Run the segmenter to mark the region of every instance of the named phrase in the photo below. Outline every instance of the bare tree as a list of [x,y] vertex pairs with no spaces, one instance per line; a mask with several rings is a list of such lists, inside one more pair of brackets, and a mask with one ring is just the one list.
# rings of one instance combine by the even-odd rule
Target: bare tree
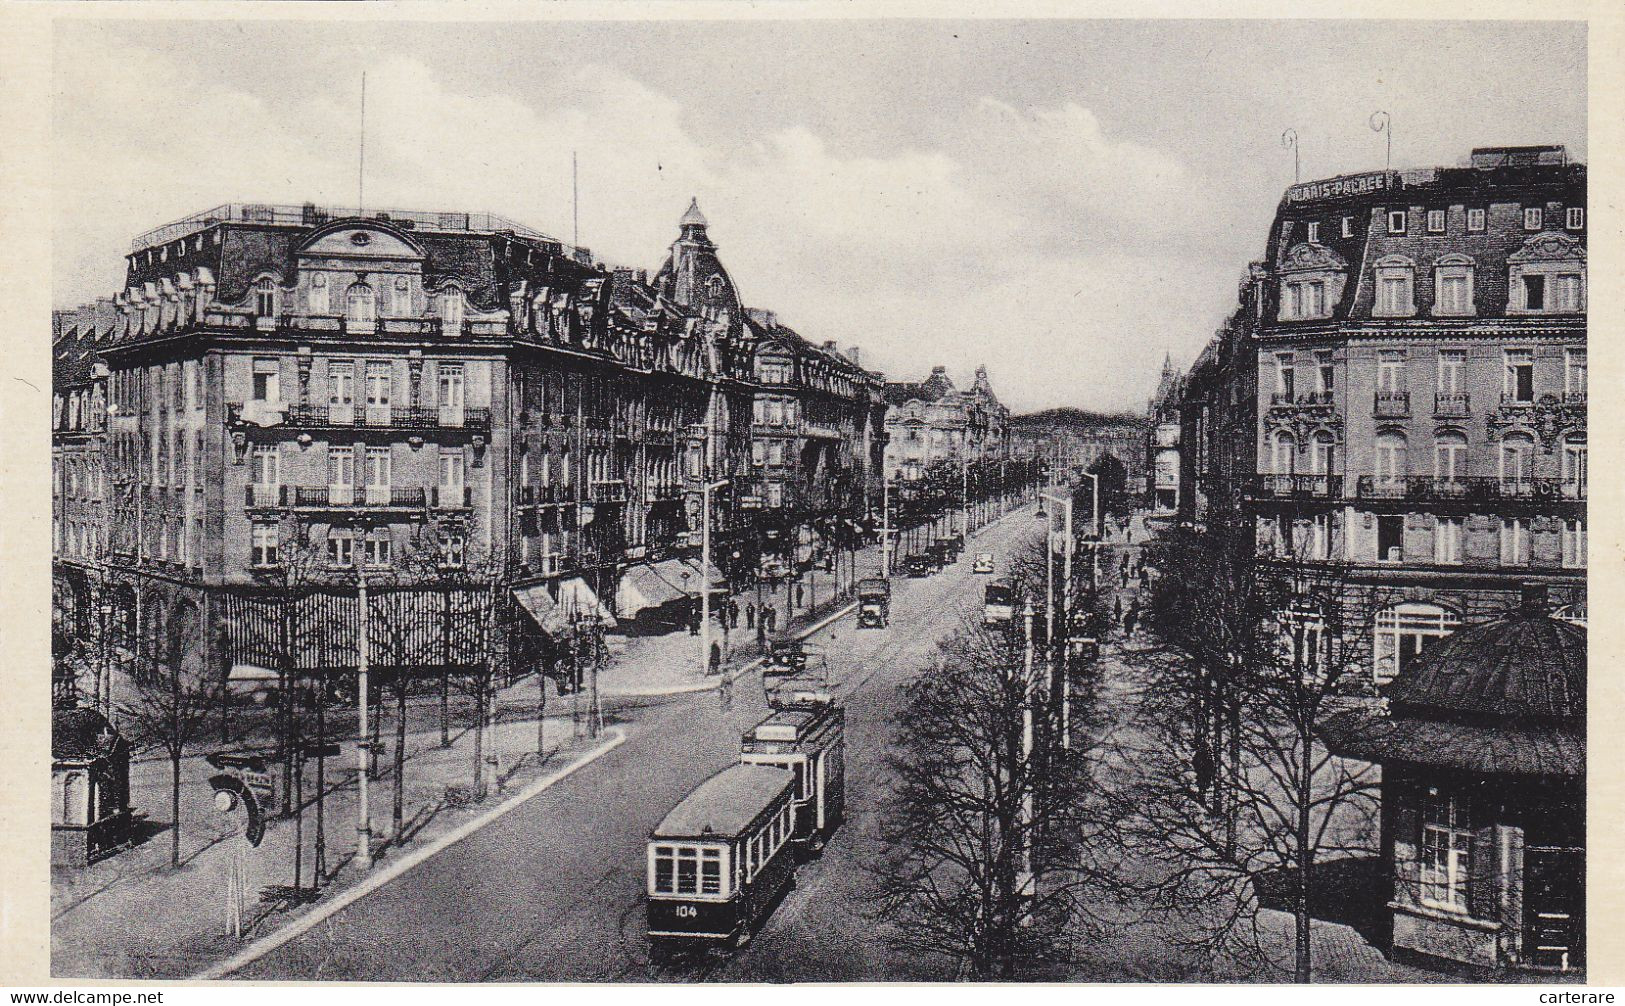
[[223,700],[224,677],[204,664],[189,669],[183,659],[187,647],[199,645],[197,639],[186,639],[179,633],[162,634],[155,621],[154,630],[140,650],[131,696],[120,708],[123,720],[136,742],[161,749],[169,759],[171,770],[171,866],[179,866],[181,838],[180,803],[181,761],[197,740],[201,739],[217,703]]
[[1262,951],[1257,913],[1260,884],[1285,876],[1292,889],[1294,980],[1313,980],[1311,925],[1316,863],[1342,854],[1371,851],[1377,781],[1371,766],[1334,757],[1324,742],[1325,719],[1361,687],[1358,665],[1372,601],[1352,584],[1346,564],[1327,557],[1335,552],[1304,527],[1271,544],[1274,554],[1258,555],[1250,529],[1239,523],[1200,533],[1175,534],[1152,553],[1159,572],[1150,612],[1151,625],[1167,649],[1147,656],[1133,797],[1139,845],[1166,870],[1152,882],[1159,905],[1181,913],[1199,943]]
[[1008,978],[1065,958],[1068,936],[1098,919],[1093,910],[1115,881],[1100,855],[1112,825],[1092,781],[1092,750],[1078,745],[1068,752],[1058,748],[1041,677],[1025,654],[1022,636],[969,624],[943,643],[933,667],[904,688],[905,706],[895,719],[893,774],[897,781],[880,828],[887,853],[876,866],[879,895],[876,914],[889,925],[892,942],[909,952],[952,956],[976,978]]

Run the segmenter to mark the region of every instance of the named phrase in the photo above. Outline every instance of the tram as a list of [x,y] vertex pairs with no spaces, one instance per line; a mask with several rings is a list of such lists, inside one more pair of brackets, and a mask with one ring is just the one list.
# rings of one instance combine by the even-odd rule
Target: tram
[[728,767],[705,781],[672,809],[650,834],[647,852],[648,927],[652,953],[656,959],[668,959],[686,951],[733,948],[744,945],[793,881],[794,776],[775,766],[740,763]]
[[988,626],[997,626],[1009,624],[1014,616],[1011,585],[1002,579],[987,584],[984,593],[984,624]]
[[844,708],[829,701],[809,701],[777,709],[741,737],[741,761],[746,764],[766,765],[788,770],[794,777],[794,825],[792,840],[801,856],[820,852],[842,819],[844,810]]

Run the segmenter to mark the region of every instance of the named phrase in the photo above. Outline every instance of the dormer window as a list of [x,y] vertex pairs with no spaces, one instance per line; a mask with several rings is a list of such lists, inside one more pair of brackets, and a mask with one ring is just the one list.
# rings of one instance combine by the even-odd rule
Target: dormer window
[[264,277],[257,281],[255,288],[255,312],[257,318],[272,318],[276,316],[276,283],[271,277]]
[[1446,211],[1442,209],[1430,209],[1427,213],[1426,225],[1428,234],[1444,234],[1446,229]]
[[371,324],[375,319],[375,297],[373,289],[365,283],[355,283],[348,288],[346,296],[346,318],[351,325]]
[[1409,317],[1415,313],[1414,298],[1414,266],[1410,260],[1399,256],[1389,256],[1378,261],[1376,265],[1376,301],[1373,312],[1374,316],[1385,317]]
[[1539,207],[1526,207],[1523,212],[1523,226],[1526,231],[1540,231],[1543,226],[1543,210]]
[[1562,232],[1548,231],[1530,237],[1521,249],[1508,258],[1508,295],[1507,310],[1509,314],[1578,313],[1586,310],[1585,248],[1578,239]]
[[1284,321],[1313,320],[1331,317],[1332,305],[1340,299],[1347,268],[1345,261],[1328,246],[1306,242],[1295,246],[1287,253],[1280,267],[1281,291],[1278,319]]
[[461,331],[464,318],[464,304],[462,292],[454,287],[444,291],[441,296],[441,309],[444,332],[449,335],[455,335]]
[[1482,208],[1468,208],[1467,213],[1467,231],[1475,233],[1480,233],[1486,231],[1486,210]]
[[1344,216],[1341,220],[1341,236],[1344,238],[1352,238],[1354,235],[1353,229],[1354,219],[1352,216]]
[[1584,208],[1580,207],[1569,207],[1566,211],[1566,228],[1570,230],[1578,230],[1583,229],[1585,212]]
[[1405,210],[1390,210],[1387,215],[1387,227],[1389,235],[1405,235],[1407,228],[1407,214]]
[[1319,222],[1312,221],[1307,223],[1307,233],[1306,240],[1310,243],[1319,243],[1319,238],[1320,226]]
[[1474,300],[1474,268],[1472,259],[1464,255],[1454,254],[1441,257],[1435,264],[1435,295],[1433,309],[1434,316],[1469,317],[1475,313]]

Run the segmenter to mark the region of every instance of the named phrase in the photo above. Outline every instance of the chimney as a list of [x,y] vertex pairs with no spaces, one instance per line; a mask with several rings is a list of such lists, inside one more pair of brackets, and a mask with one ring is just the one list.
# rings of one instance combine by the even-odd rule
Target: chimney
[[861,366],[860,348],[854,345],[848,348],[846,355],[855,365]]
[[822,349],[828,352],[838,352],[837,348],[837,344],[835,340],[826,340],[822,345]]
[[1522,587],[1519,613],[1526,617],[1534,617],[1544,615],[1548,612],[1548,587],[1544,584],[1524,583]]
[[932,375],[946,374],[947,367],[941,365],[932,367]]

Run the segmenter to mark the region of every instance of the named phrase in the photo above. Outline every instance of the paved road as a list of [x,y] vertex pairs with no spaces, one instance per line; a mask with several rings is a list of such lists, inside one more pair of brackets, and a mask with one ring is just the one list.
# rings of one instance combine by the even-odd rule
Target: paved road
[[[256,979],[455,981],[585,980],[598,981],[690,980],[699,976],[650,967],[644,925],[643,870],[645,837],[666,811],[699,782],[736,760],[740,735],[767,712],[756,681],[740,680],[730,712],[722,712],[713,693],[685,696],[622,711],[630,739],[621,747],[473,835],[239,971],[237,977]],[[848,701],[847,822],[819,860],[801,867],[797,884],[751,946],[708,977],[719,980],[952,978],[915,963],[882,960],[883,948],[865,940],[863,861],[872,839],[895,688],[926,665],[935,642],[977,606],[980,584],[967,558],[928,580],[895,580],[894,616],[889,629],[857,631],[851,616],[835,623],[811,640],[827,648],[832,673]],[[971,549],[1003,553],[1031,530],[1030,511],[1017,511],[981,535]]]

